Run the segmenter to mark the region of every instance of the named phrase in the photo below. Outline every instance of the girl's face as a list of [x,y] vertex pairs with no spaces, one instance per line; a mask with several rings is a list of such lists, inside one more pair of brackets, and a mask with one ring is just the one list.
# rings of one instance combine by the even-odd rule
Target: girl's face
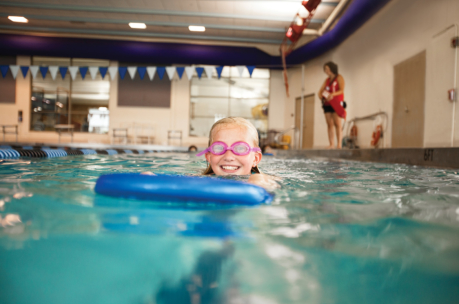
[[329,66],[326,65],[324,68],[324,71],[326,75],[330,77],[334,76],[334,75],[331,71],[329,67]]
[[[241,156],[235,155],[232,151],[228,150],[223,155],[214,155],[210,152],[206,152],[205,156],[213,171],[217,175],[247,175],[251,174],[251,169],[261,161],[261,153],[255,152],[250,152],[249,154]],[[218,141],[224,142],[229,147],[236,142],[243,141],[247,143],[252,147],[254,147],[252,139],[244,126],[230,125],[224,125],[214,130],[212,136],[212,143]]]

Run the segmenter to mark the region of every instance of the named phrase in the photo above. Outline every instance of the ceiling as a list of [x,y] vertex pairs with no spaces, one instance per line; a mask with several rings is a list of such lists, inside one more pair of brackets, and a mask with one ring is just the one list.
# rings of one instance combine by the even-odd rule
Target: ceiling
[[[107,39],[152,40],[157,41],[236,45],[252,45],[267,50],[271,46],[275,53],[296,13],[307,14],[300,0],[192,0],[112,0],[28,0],[0,1],[0,32],[55,35],[69,37],[101,37]],[[317,9],[308,29],[319,30],[341,0],[323,0]],[[14,23],[6,18],[11,15],[23,16],[28,19],[29,23]],[[187,29],[189,25],[202,25],[206,27],[206,32],[191,32]],[[141,22],[147,25],[147,29],[130,29],[128,22]],[[303,38],[303,42],[313,39],[316,35],[312,34]]]

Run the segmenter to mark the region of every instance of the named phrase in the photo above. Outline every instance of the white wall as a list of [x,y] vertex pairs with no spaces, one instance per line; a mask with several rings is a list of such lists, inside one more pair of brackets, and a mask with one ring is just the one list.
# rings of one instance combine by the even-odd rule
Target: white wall
[[270,100],[269,104],[268,125],[269,129],[283,130],[285,123],[285,88],[283,80],[283,76],[282,71],[276,70],[272,70],[270,73]]
[[[439,56],[437,52],[447,52],[448,47],[439,48],[433,36],[452,25],[459,23],[459,0],[438,0],[434,1],[420,0],[393,0],[343,43],[333,50],[305,64],[305,93],[316,93],[326,77],[322,70],[322,65],[331,59],[339,65],[339,72],[345,78],[345,99],[348,103],[348,119],[367,115],[380,111],[386,111],[391,119],[393,107],[393,70],[395,65],[427,49],[427,56],[424,146],[451,146],[453,109],[458,120],[459,109],[446,99],[448,93],[443,89],[438,89],[439,84],[435,84],[435,79],[440,78],[448,83],[449,88],[453,86],[451,69],[442,70],[434,66],[454,66],[454,50],[450,49],[450,56]],[[286,99],[285,128],[292,124],[294,118],[289,116],[294,110],[294,98],[300,96],[301,80],[301,72],[297,69],[292,69],[289,74],[291,97]],[[316,97],[315,114],[314,147],[326,146],[328,142],[325,123],[318,98]],[[369,147],[373,124],[360,125],[359,134],[362,147]],[[456,120],[455,127],[455,146],[459,146],[459,126]],[[390,145],[391,140],[391,121],[385,138],[386,146]]]

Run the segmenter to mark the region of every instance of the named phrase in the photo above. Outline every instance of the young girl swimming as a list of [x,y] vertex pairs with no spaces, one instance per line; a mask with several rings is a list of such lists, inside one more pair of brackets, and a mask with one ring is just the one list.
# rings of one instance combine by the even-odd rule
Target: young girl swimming
[[209,147],[196,156],[205,155],[208,165],[202,175],[250,175],[248,182],[261,186],[270,190],[280,187],[271,177],[261,173],[258,166],[262,158],[262,155],[258,140],[258,133],[254,126],[244,118],[236,117],[228,117],[217,121],[212,127],[209,134]]

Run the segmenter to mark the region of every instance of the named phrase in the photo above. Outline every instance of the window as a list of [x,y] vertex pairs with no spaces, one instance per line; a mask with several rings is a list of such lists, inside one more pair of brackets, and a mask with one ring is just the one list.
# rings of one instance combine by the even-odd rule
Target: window
[[[108,111],[110,85],[109,74],[103,79],[99,72],[93,81],[88,71],[83,81],[82,74],[78,73],[73,81],[68,70],[63,80],[59,71],[54,80],[53,80],[49,70],[44,80],[39,72],[36,78],[32,80],[31,113],[31,130],[38,131],[54,131],[55,124],[74,124],[76,132],[108,133],[109,128],[108,124],[109,110]],[[83,66],[87,67],[92,66],[102,67],[109,66],[109,60],[80,59],[43,57],[33,57],[33,65],[42,66],[58,66],[62,67],[77,66]]]
[[224,117],[236,116],[245,118],[253,123],[256,128],[261,132],[267,132],[267,112],[269,101],[269,81],[270,73],[268,69],[254,69],[251,79],[247,70],[245,70],[241,78],[236,67],[224,67],[220,80],[215,69],[211,80],[203,74],[200,80],[196,75],[191,79],[190,108],[190,136],[202,136],[207,137],[212,124]]

